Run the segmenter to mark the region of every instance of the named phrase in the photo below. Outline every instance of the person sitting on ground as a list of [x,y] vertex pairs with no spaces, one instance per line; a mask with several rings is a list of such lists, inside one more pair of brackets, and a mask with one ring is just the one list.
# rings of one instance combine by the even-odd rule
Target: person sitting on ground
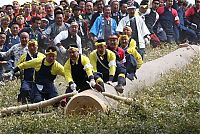
[[125,52],[126,62],[124,64],[126,68],[126,77],[130,79],[131,80],[133,80],[135,76],[137,78],[135,74],[137,69],[140,68],[143,63],[143,61],[141,55],[137,52],[136,48],[132,47],[130,47],[129,42],[130,44],[129,37],[126,35],[120,35],[119,39],[120,45],[120,46]]
[[[123,31],[122,35],[127,35],[129,39],[129,45],[128,43],[129,47],[134,47],[132,48],[137,49],[136,41],[132,38],[131,39],[132,31],[131,27],[127,26],[126,25],[123,29]],[[120,47],[120,43],[119,41],[119,45]]]
[[57,75],[65,76],[64,75],[64,68],[61,64],[56,61],[57,56],[57,52],[56,47],[52,46],[48,47],[45,54],[47,56],[44,58],[36,58],[29,61],[26,61],[21,63],[11,72],[8,73],[13,74],[19,71],[24,69],[33,68],[35,69],[34,78],[34,82],[33,87],[31,91],[31,101],[32,103],[36,103],[45,100],[43,99],[47,100],[52,98],[58,96],[58,93],[56,88],[54,84],[54,81]]
[[[106,90],[104,90],[104,85],[103,80],[99,77],[94,77],[93,70],[93,68],[88,57],[85,56],[80,54],[79,51],[78,47],[75,45],[71,45],[68,49],[69,57],[64,66],[65,76],[66,80],[69,84],[69,86],[66,91],[66,93],[74,92],[74,91],[78,90],[78,92],[81,92],[88,89],[95,88],[97,88],[95,89],[101,92]],[[62,102],[61,100],[61,105],[63,105],[64,106],[66,101],[66,97]]]
[[[29,103],[32,101],[30,100],[32,85],[33,87],[33,82],[34,68],[27,68],[29,69],[24,69],[23,72],[23,77],[21,81],[21,83],[20,92],[18,96],[18,102],[21,102],[23,104]],[[23,54],[20,58],[20,61],[19,59],[18,66],[21,62],[22,63],[26,61],[29,61],[35,58],[42,58],[42,60],[45,56],[45,55],[39,52],[38,51],[38,42],[36,40],[32,39],[28,42],[28,52]]]
[[[118,92],[122,93],[124,89],[123,88],[122,86],[126,84],[126,82],[124,76],[125,76],[124,74],[120,74],[121,68],[117,68],[116,61],[116,57],[115,53],[108,49],[107,50],[107,46],[105,40],[101,39],[99,40],[97,40],[96,44],[95,42],[96,49],[91,52],[89,57],[92,65],[93,67],[94,73],[98,73],[96,72],[102,73],[99,75],[102,77],[103,81],[108,83],[108,84],[112,85],[112,82],[118,81],[117,87],[116,85],[115,88]],[[96,74],[98,75],[100,74]]]

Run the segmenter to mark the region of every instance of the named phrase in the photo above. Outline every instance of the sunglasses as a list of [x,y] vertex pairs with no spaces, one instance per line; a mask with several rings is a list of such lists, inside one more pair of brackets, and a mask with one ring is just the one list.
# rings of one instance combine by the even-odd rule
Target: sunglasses
[[159,5],[161,3],[157,2],[154,2],[154,4]]

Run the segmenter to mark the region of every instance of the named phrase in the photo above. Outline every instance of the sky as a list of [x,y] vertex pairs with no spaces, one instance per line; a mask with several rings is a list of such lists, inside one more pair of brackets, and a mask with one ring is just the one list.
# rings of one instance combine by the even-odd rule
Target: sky
[[[0,6],[7,5],[8,4],[12,4],[12,1],[14,0],[0,0]],[[30,2],[33,0],[17,0],[22,4],[25,2]],[[194,4],[195,0],[186,0],[189,2],[193,4]],[[137,1],[139,3],[142,1],[140,0],[134,0]],[[56,1],[58,4],[60,0],[56,0]]]

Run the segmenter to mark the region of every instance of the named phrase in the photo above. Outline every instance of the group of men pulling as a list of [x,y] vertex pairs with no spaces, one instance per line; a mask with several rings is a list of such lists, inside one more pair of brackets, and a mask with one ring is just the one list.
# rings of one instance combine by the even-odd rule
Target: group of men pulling
[[[45,54],[38,52],[38,44],[36,40],[32,39],[28,41],[28,51],[21,56],[19,61],[14,69],[7,73],[2,74],[5,76],[12,76],[19,71],[23,71],[23,78],[21,82],[20,94],[18,96],[18,101],[23,104],[30,103],[34,103],[49,99],[57,96],[58,94],[57,90],[54,84],[54,81],[57,75],[64,76],[69,85],[67,89],[66,88],[66,93],[75,92],[81,92],[88,89],[94,88],[100,92],[105,92],[104,83],[113,85],[113,82],[118,82],[114,89],[118,92],[123,94],[124,88],[122,87],[126,85],[126,76],[131,80],[133,80],[135,76],[136,69],[140,67],[143,62],[141,56],[134,47],[129,46],[129,37],[126,35],[120,35],[120,42],[117,35],[110,35],[107,43],[102,39],[96,41],[95,45],[96,49],[91,52],[88,57],[80,53],[80,51],[77,45],[69,45],[67,49],[68,58],[66,62],[63,67],[56,59],[58,54],[58,47],[51,46],[46,49]],[[65,106],[67,98],[61,101],[62,106]]]

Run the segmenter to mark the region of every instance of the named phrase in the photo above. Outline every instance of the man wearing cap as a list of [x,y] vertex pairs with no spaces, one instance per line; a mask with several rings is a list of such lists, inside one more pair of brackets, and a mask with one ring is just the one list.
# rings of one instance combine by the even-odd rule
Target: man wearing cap
[[150,37],[148,36],[150,33],[144,21],[141,17],[142,16],[135,15],[135,13],[136,7],[132,5],[129,5],[128,8],[128,15],[120,20],[119,25],[117,27],[116,31],[120,33],[124,32],[123,31],[123,28],[128,25],[129,26],[130,26],[133,32],[132,33],[132,37],[136,42],[138,51],[141,55],[143,58],[144,54],[144,51],[146,43],[149,39]]
[[15,73],[21,70],[25,69],[34,68],[35,71],[34,76],[34,83],[31,92],[31,101],[32,103],[36,103],[45,100],[50,99],[57,96],[58,94],[57,90],[54,84],[54,81],[57,75],[61,75],[64,76],[64,69],[62,65],[56,61],[57,56],[57,52],[56,48],[52,46],[53,47],[48,47],[45,54],[47,56],[44,58],[36,58],[29,61],[26,61],[21,63],[14,69],[13,73]]
[[[21,102],[23,104],[29,103],[31,101],[30,98],[31,91],[33,84],[33,78],[34,72],[34,68],[27,68],[29,69],[24,69],[23,72],[23,77],[21,81],[21,85],[20,92],[18,96],[18,102]],[[23,54],[20,58],[19,62],[16,64],[20,65],[18,64],[22,63],[26,61],[29,61],[35,58],[42,58],[42,60],[45,56],[45,55],[37,51],[38,49],[38,42],[36,40],[32,39],[28,42],[28,52]]]
[[[69,29],[61,32],[55,37],[54,42],[55,45],[58,46],[59,50],[61,53],[61,55],[59,55],[63,57],[59,57],[58,56],[59,60],[60,60],[59,62],[63,64],[65,63],[66,59],[66,49],[71,45],[76,45],[79,49],[79,53],[82,54],[82,45],[80,36],[78,34],[78,28],[79,26],[77,22],[72,22],[70,25]],[[63,58],[63,59],[59,59],[61,58]]]
[[[94,73],[97,73],[97,76],[98,75],[102,77],[103,81],[107,83],[112,85],[112,82],[114,82],[118,81],[117,87],[116,85],[115,88],[118,92],[123,93],[123,89],[124,90],[122,86],[124,86],[126,83],[125,79],[125,75],[120,72],[121,71],[120,68],[117,68],[116,57],[115,53],[108,49],[107,50],[107,46],[105,40],[101,39],[99,40],[97,40],[96,44],[95,42],[96,49],[91,52],[89,57],[93,68]],[[96,72],[100,72],[98,73]]]
[[142,17],[144,19],[145,23],[151,34],[150,34],[152,46],[155,47],[160,46],[160,40],[154,32],[154,27],[159,18],[159,14],[156,11],[159,6],[159,0],[153,0],[152,3],[152,8],[148,8],[148,1],[143,0],[140,5],[139,12],[139,13]]
[[116,19],[111,18],[111,9],[110,5],[106,5],[105,7],[104,5],[103,11],[104,15],[97,17],[97,18],[92,26],[90,30],[91,37],[94,42],[98,39],[103,39],[107,41],[107,40],[110,35],[117,34],[116,32],[117,24],[115,20]]

